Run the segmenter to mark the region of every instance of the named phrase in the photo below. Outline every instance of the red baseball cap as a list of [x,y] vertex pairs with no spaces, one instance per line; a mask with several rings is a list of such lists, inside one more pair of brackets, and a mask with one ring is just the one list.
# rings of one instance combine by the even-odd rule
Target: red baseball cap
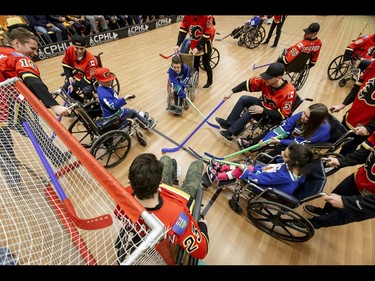
[[109,82],[115,79],[116,77],[113,73],[112,74],[108,68],[100,67],[102,68],[98,68],[95,70],[96,80],[99,82]]

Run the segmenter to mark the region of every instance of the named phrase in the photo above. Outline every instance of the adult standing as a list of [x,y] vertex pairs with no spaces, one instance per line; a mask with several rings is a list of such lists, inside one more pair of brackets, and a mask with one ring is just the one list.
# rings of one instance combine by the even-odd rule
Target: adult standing
[[174,52],[178,54],[180,51],[180,47],[184,40],[188,34],[191,41],[190,49],[194,56],[194,70],[199,71],[200,58],[202,58],[202,62],[205,70],[207,74],[207,81],[203,88],[207,89],[211,87],[213,82],[213,74],[212,69],[210,63],[211,61],[212,43],[210,39],[211,37],[211,33],[212,17],[205,15],[185,15],[181,23],[178,35],[177,43],[175,49],[174,47]]
[[272,24],[271,24],[268,35],[266,39],[262,44],[268,44],[272,36],[274,30],[276,27],[276,34],[273,45],[271,46],[272,48],[276,48],[278,44],[281,34],[282,27],[287,17],[286,15],[274,15],[273,18]]

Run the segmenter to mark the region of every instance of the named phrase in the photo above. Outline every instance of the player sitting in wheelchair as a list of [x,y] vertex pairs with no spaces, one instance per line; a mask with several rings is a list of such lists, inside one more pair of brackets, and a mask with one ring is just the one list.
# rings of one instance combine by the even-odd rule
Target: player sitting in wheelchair
[[[229,181],[239,179],[246,181],[250,181],[254,182],[261,187],[271,187],[276,188],[288,194],[292,195],[295,190],[305,181],[305,174],[310,164],[311,164],[321,159],[320,154],[315,152],[311,149],[301,144],[293,142],[281,153],[281,157],[270,157],[271,162],[266,164],[254,161],[251,165],[242,164],[234,165],[222,164],[219,162],[212,159],[207,167],[207,174],[211,184],[214,183],[219,184],[220,181]],[[277,161],[275,164],[273,160]]]
[[262,25],[263,21],[263,19],[258,16],[256,16],[246,21],[244,25],[241,26],[236,28],[231,32],[231,36],[235,39],[239,38],[242,34],[244,30],[248,29],[251,27],[257,27]]
[[[95,72],[96,78],[99,84],[97,91],[100,106],[103,113],[103,118],[110,117],[117,115],[124,123],[128,118],[137,120],[142,128],[146,130],[151,129],[155,127],[157,123],[156,119],[153,117],[148,120],[148,113],[144,113],[130,108],[125,108],[122,106],[126,105],[128,101],[136,97],[133,95],[127,95],[121,98],[118,98],[118,95],[111,86],[111,82],[117,77],[107,68],[101,67],[102,68],[97,68]],[[142,146],[146,146],[147,144],[142,135],[139,131],[137,134],[138,141]]]
[[173,55],[171,65],[168,70],[168,74],[169,78],[168,83],[168,110],[173,113],[180,115],[183,113],[184,109],[188,109],[188,104],[186,100],[186,88],[189,82],[190,74],[190,68],[188,65],[184,64],[182,58],[178,55]]

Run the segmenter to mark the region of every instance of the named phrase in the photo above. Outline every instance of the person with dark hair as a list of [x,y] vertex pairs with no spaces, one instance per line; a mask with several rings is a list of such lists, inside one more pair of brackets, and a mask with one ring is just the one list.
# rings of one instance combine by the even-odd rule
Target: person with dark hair
[[[199,160],[193,161],[189,167],[184,181],[180,189],[173,187],[173,181],[177,176],[176,168],[177,164],[175,160],[164,154],[159,161],[153,153],[144,153],[137,156],[130,165],[128,177],[131,185],[124,188],[151,213],[161,220],[167,230],[166,238],[173,245],[179,245],[190,255],[201,260],[207,255],[209,241],[208,230],[206,221],[202,218],[198,221],[194,219],[190,211],[194,203],[196,192],[201,183],[204,166],[203,161]],[[122,209],[117,204],[115,213],[120,220],[124,214]]]
[[[48,19],[46,15],[26,15],[25,18],[30,26],[34,27],[36,31],[42,33],[43,37],[47,42],[47,44],[51,44],[54,42],[60,42],[63,40],[62,35],[62,30],[60,29],[56,26]],[[53,32],[55,36],[55,38],[50,36],[49,32]]]
[[304,34],[303,40],[288,48],[284,50],[277,60],[277,62],[283,63],[285,65],[289,64],[297,57],[301,54],[305,53],[310,54],[309,65],[308,63],[309,68],[313,68],[318,60],[322,45],[321,40],[317,36],[320,29],[319,23],[315,22],[310,24],[308,28],[304,29],[303,28]]
[[[253,139],[239,138],[238,142],[240,149],[243,149],[249,147],[254,144],[272,139],[270,143],[275,145],[275,148],[267,153],[272,156],[278,155],[283,150],[291,143],[294,142],[302,144],[307,143],[317,143],[326,142],[329,140],[331,127],[327,119],[328,117],[328,109],[323,103],[316,103],[311,105],[303,111],[295,114],[288,118],[279,126],[266,134]],[[281,134],[287,136],[280,139],[274,138]]]
[[355,151],[360,144],[367,139],[368,136],[375,131],[375,90],[374,86],[375,74],[375,62],[373,61],[366,69],[355,83],[348,95],[341,104],[333,106],[328,109],[332,112],[338,112],[350,104],[352,104],[348,111],[346,113],[343,118],[342,123],[348,130],[353,130],[353,133],[348,136],[354,139],[347,143],[341,148],[340,153],[344,156]]
[[[36,35],[28,30],[20,27],[12,30],[9,34],[9,40],[10,46],[0,46],[0,83],[10,78],[17,77],[21,78],[23,82],[30,90],[46,107],[51,109],[57,115],[62,116],[66,116],[69,112],[67,108],[60,105],[52,96],[44,82],[42,81],[38,67],[31,59],[37,55],[38,45],[38,39]],[[23,106],[20,107],[16,119],[15,109],[10,109],[11,105],[5,93],[2,93],[0,97],[1,102],[5,105],[4,109],[0,113],[0,167],[4,171],[7,183],[11,187],[18,188],[21,181],[21,176],[18,170],[18,165],[13,147],[12,135],[10,129],[15,129],[23,135],[26,135],[21,123],[22,119],[32,122],[38,136],[38,141],[42,149],[51,160],[54,165],[57,166],[64,162],[71,153],[70,151],[66,152],[62,152],[59,148],[51,144],[51,137],[46,134],[40,124],[39,117],[35,114],[27,114]]]
[[207,173],[211,183],[225,180],[229,180],[238,178],[245,181],[248,180],[255,183],[262,188],[272,187],[291,195],[301,184],[305,182],[305,174],[310,164],[320,160],[320,154],[315,152],[306,146],[294,142],[289,144],[285,150],[281,152],[282,162],[280,163],[272,163],[261,166],[259,165],[252,166],[241,165],[233,166],[235,165],[221,164],[213,159],[212,159],[207,167]]
[[354,172],[341,181],[331,193],[322,197],[326,202],[323,208],[316,207],[311,205],[305,205],[304,210],[313,217],[309,219],[315,229],[323,227],[328,227],[342,225],[365,220],[375,218],[375,174],[374,170],[375,162],[375,133],[372,133],[361,145],[356,151],[345,156],[340,156],[336,158],[331,158],[327,165],[333,167],[341,167],[353,166],[363,164]]
[[171,66],[169,67],[168,72],[169,81],[172,89],[173,89],[174,100],[174,104],[170,106],[171,107],[167,109],[174,111],[177,115],[183,113],[186,96],[185,88],[188,84],[190,77],[190,67],[183,63],[181,56],[175,54],[172,58]]
[[[256,76],[244,81],[232,89],[232,93],[224,95],[224,100],[228,99],[234,94],[242,91],[257,92],[261,91],[261,98],[245,95],[241,96],[226,119],[216,117],[216,120],[224,130],[219,133],[228,140],[233,140],[233,135],[236,136],[243,132],[247,123],[254,118],[256,120],[269,120],[272,124],[280,122],[291,115],[293,104],[297,96],[295,88],[291,83],[282,78],[285,68],[283,64],[279,63],[272,63],[265,72],[261,73],[260,76]],[[245,107],[248,110],[244,111]]]
[[211,64],[212,43],[210,39],[212,30],[211,28],[212,22],[212,16],[204,15],[185,15],[181,23],[177,40],[176,48],[175,46],[174,51],[177,55],[180,51],[181,46],[186,36],[189,35],[190,41],[190,49],[194,56],[194,70],[199,72],[199,68],[201,57],[205,72],[207,73],[207,83],[202,87],[206,89],[210,88],[213,82],[213,74]]
[[[65,54],[62,60],[62,65],[66,81],[63,87],[66,91],[70,89],[70,96],[76,100],[81,101],[79,102],[84,103],[84,98],[91,100],[93,97],[94,85],[93,87],[95,69],[98,67],[98,62],[95,56],[86,50],[86,45],[85,38],[79,35],[74,35],[71,40],[72,44],[65,50]],[[80,91],[85,97],[80,97],[79,93]]]
[[282,27],[287,17],[286,15],[274,15],[273,18],[271,26],[269,30],[268,35],[264,42],[261,44],[268,44],[272,36],[274,30],[276,27],[276,34],[273,45],[270,47],[275,48],[276,48],[278,44],[281,34]]

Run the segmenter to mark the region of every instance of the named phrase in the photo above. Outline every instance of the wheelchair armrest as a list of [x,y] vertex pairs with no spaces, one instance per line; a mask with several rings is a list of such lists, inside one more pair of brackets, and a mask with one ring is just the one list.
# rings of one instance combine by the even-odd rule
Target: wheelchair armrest
[[312,148],[323,149],[329,149],[334,148],[334,144],[332,143],[326,142],[328,143],[305,143],[305,146]]
[[319,192],[321,193],[318,193],[303,199],[300,202],[301,204],[307,202],[321,197],[325,195],[327,195],[327,193],[323,192]]
[[102,118],[102,122],[100,122],[100,127],[106,127],[106,126],[111,124],[115,122],[113,121],[117,121],[120,117],[118,115],[114,114],[114,115],[107,117]]
[[273,192],[276,196],[284,201],[289,203],[288,205],[297,207],[300,204],[298,199],[292,195],[286,193],[280,190],[276,189],[272,189],[272,194]]

